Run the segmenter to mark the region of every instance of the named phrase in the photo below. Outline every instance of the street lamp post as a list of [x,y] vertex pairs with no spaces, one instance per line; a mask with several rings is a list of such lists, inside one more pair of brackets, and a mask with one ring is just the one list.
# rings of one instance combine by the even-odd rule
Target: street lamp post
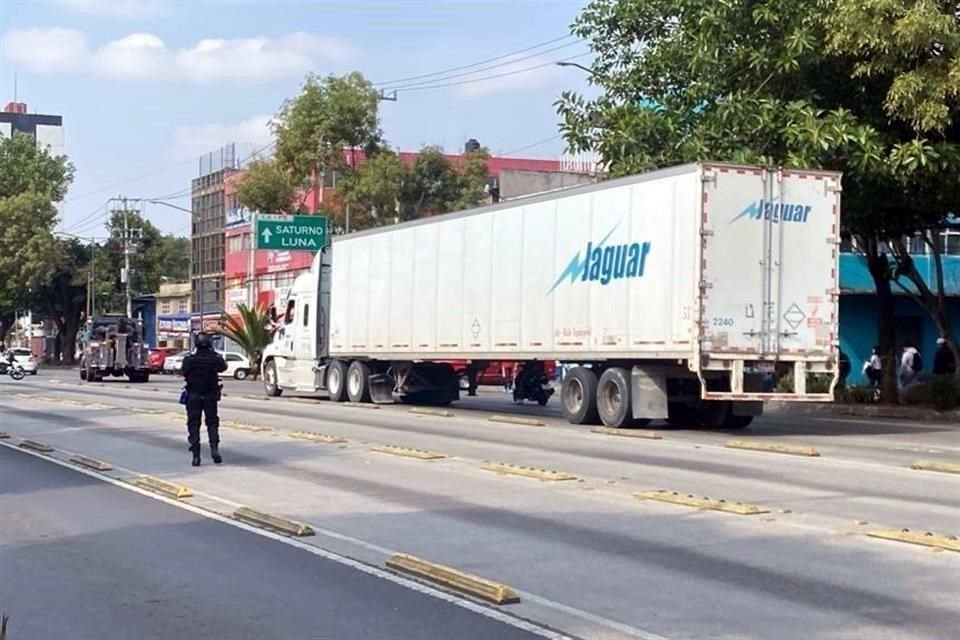
[[[203,331],[204,315],[204,275],[202,249],[198,255],[199,269],[199,273],[197,274],[198,286],[198,310],[200,318],[200,330]],[[193,214],[192,210],[160,200],[154,199],[143,199],[142,202],[165,206],[177,210]],[[191,258],[191,265],[195,262]],[[191,246],[191,257],[193,252]]]
[[586,72],[591,78],[596,76],[595,72],[591,69],[581,64],[574,62],[565,61],[561,61],[556,63],[557,66],[562,67],[574,67],[582,70]]

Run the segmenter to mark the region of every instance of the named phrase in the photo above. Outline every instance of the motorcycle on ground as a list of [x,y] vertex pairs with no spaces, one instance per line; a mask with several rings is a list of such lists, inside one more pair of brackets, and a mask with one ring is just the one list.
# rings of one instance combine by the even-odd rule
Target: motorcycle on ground
[[545,406],[555,390],[545,372],[543,363],[535,361],[522,365],[516,377],[513,393],[514,403],[521,403],[525,400],[535,401],[541,406]]
[[22,380],[26,375],[25,371],[21,365],[15,361],[11,362],[3,358],[0,362],[0,376],[5,375],[9,375],[14,380]]

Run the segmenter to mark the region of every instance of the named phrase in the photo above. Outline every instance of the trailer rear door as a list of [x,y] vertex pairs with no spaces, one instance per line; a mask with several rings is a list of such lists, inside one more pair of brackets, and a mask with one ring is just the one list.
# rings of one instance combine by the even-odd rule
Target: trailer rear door
[[700,347],[703,354],[738,354],[760,360],[827,360],[834,355],[838,317],[837,302],[837,261],[839,222],[840,175],[835,173],[753,169],[704,164],[701,240],[701,268]]

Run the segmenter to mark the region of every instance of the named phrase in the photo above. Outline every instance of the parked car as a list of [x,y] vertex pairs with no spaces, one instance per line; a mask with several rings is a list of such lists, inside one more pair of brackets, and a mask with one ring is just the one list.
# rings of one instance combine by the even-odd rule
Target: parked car
[[190,354],[190,351],[181,351],[176,353],[166,356],[162,370],[164,374],[179,374],[182,367],[183,359]]
[[164,365],[167,357],[177,353],[177,349],[170,347],[158,347],[150,349],[148,357],[148,365],[151,373],[160,373],[164,371]]
[[233,377],[238,380],[243,380],[248,377],[251,371],[249,360],[243,355],[235,353],[229,353],[220,352],[220,355],[223,356],[227,364],[227,370],[220,375]]
[[33,356],[32,351],[28,348],[15,347],[7,350],[13,354],[17,361],[17,363],[21,365],[25,373],[32,375],[37,375],[38,371],[38,360]]
[[[517,363],[506,361],[490,361],[486,367],[478,373],[477,380],[479,386],[501,386],[513,383]],[[461,390],[468,390],[468,382],[466,371],[469,362],[465,360],[450,360],[446,361],[453,366],[459,377]],[[557,361],[549,360],[544,362],[545,372],[548,378],[553,379],[557,376]]]

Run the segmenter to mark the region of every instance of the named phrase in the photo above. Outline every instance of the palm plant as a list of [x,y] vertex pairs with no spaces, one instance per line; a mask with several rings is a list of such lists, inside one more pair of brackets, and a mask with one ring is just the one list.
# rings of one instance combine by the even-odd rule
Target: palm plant
[[270,327],[270,315],[267,308],[263,306],[249,307],[243,303],[237,306],[238,317],[230,316],[225,318],[223,325],[217,332],[229,338],[238,344],[244,351],[250,363],[251,373],[255,380],[259,375],[263,351],[268,346],[272,339]]

